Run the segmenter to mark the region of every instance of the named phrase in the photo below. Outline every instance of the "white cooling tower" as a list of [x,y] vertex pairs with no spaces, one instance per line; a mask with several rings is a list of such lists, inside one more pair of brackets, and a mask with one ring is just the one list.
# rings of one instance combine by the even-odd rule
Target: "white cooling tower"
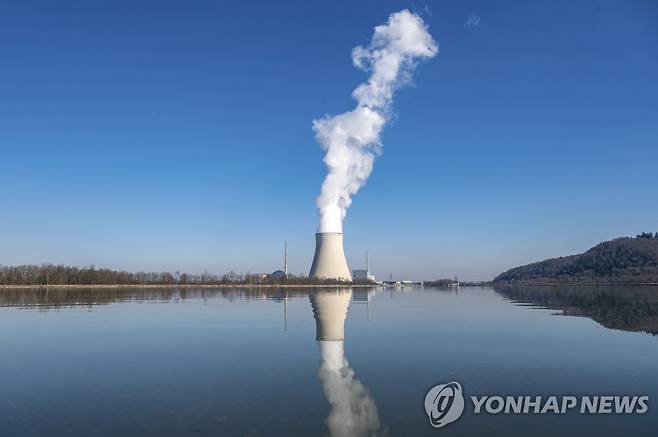
[[324,233],[316,233],[316,245],[314,257],[310,272],[308,277],[323,279],[338,279],[348,281],[352,280],[343,249],[343,234],[336,232],[326,232]]
[[352,289],[337,289],[335,290],[324,290],[312,291],[309,295],[316,323],[316,340],[321,341],[344,341],[344,325],[352,295]]

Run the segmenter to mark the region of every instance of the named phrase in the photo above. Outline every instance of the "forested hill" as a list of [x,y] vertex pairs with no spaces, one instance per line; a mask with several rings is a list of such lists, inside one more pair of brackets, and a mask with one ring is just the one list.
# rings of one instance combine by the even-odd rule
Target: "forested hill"
[[564,257],[550,259],[511,269],[501,274],[494,279],[494,283],[512,283],[522,285],[583,284],[658,284],[658,234],[644,233],[634,238],[625,237],[603,242],[583,253]]

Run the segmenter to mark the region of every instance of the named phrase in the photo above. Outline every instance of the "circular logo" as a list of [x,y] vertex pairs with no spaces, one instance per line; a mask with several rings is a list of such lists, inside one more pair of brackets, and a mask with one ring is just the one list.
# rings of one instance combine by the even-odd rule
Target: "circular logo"
[[462,414],[464,407],[464,399],[461,386],[456,381],[444,384],[438,385],[430,389],[425,398],[425,410],[430,420],[431,425],[436,428],[442,427],[458,419]]

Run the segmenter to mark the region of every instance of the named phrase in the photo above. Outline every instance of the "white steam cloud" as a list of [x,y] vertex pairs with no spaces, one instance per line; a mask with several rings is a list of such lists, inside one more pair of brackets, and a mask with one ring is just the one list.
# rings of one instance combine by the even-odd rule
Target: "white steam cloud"
[[351,197],[364,185],[372,170],[374,159],[381,149],[380,132],[390,117],[390,109],[394,92],[402,85],[408,82],[418,59],[431,58],[437,54],[438,48],[422,19],[408,10],[403,10],[390,15],[387,23],[376,27],[370,44],[366,47],[356,46],[352,52],[352,60],[355,66],[371,73],[368,81],[359,85],[351,94],[357,102],[356,109],[334,116],[328,116],[312,121],[316,138],[326,152],[324,160],[328,171],[317,200],[320,216],[319,232],[342,232],[342,222],[351,203]]
[[331,406],[331,411],[326,421],[330,437],[342,437],[349,436],[353,437],[387,435],[386,430],[381,428],[377,407],[372,397],[366,388],[355,377],[354,373],[344,355],[344,341],[319,341],[322,360],[321,367],[318,372],[322,383],[325,394]]

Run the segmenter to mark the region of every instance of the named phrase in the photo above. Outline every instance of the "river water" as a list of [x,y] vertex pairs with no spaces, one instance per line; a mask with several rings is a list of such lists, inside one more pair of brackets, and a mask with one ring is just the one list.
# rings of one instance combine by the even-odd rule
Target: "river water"
[[[657,435],[658,417],[658,288],[536,288],[499,289],[479,287],[444,289],[421,288],[331,289],[260,289],[0,290],[0,436],[97,436],[386,435],[578,435],[582,436]],[[649,396],[647,413],[581,414],[577,407],[560,414],[475,413],[471,396],[483,396],[562,396]],[[459,382],[465,403],[461,417],[439,429],[432,427],[425,408],[425,395],[434,385]]]

